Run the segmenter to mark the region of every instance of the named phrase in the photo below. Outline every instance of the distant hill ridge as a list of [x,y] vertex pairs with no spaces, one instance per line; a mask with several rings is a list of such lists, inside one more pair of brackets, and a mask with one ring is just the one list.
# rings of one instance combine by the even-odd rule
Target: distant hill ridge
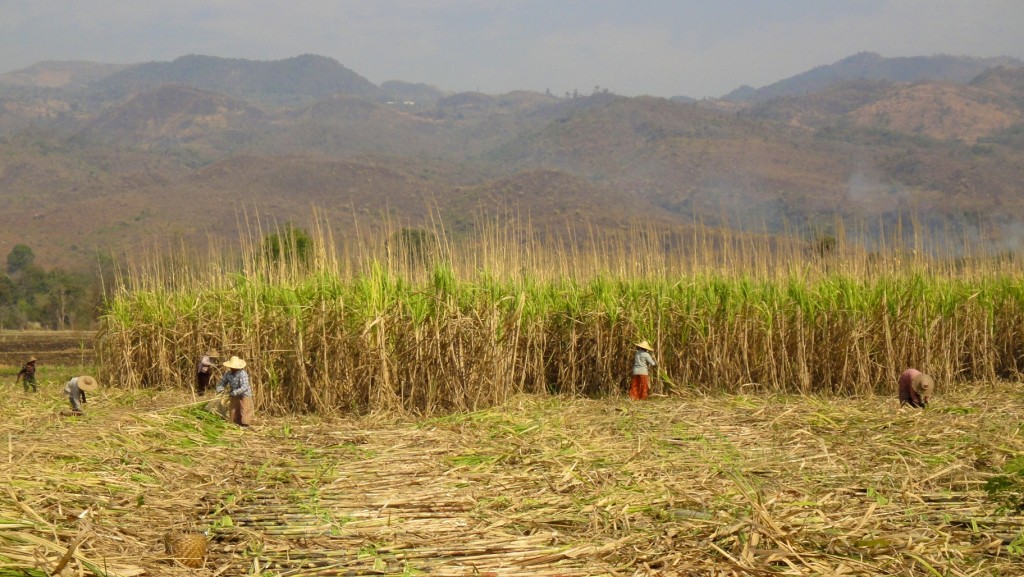
[[42,61],[25,68],[0,75],[0,85],[45,88],[55,88],[72,89],[81,88],[92,82],[102,79],[125,68],[130,65],[96,63],[84,61]]
[[135,93],[152,90],[163,84],[180,84],[244,99],[285,103],[308,101],[338,93],[374,98],[379,97],[380,89],[370,81],[328,57],[308,54],[274,61],[260,61],[196,55],[183,56],[171,62],[153,62],[135,65],[104,78],[92,85],[95,90],[107,98],[123,98]]
[[886,57],[870,52],[861,52],[830,65],[819,66],[805,72],[760,88],[755,88],[745,85],[724,96],[723,100],[761,102],[777,97],[798,96],[827,89],[837,84],[857,80],[868,80],[907,83],[926,81],[936,81],[966,84],[987,70],[996,67],[1018,68],[1024,66],[1024,61],[1009,57],[981,58],[945,55],[906,57]]
[[[57,77],[16,72],[26,85],[0,84],[0,245],[29,244],[39,256],[64,266],[87,266],[94,251],[136,252],[147,242],[237,240],[233,210],[251,210],[272,222],[308,224],[312,206],[323,210],[339,240],[357,230],[385,229],[385,218],[410,226],[429,226],[435,217],[459,234],[473,228],[475,214],[527,223],[532,230],[562,230],[569,223],[614,230],[638,221],[677,228],[695,221],[776,232],[791,223],[831,223],[837,215],[895,227],[906,214],[919,214],[928,230],[990,235],[1016,251],[1024,217],[1019,198],[1024,175],[1024,66],[975,67],[1009,61],[954,58],[890,59],[863,53],[838,64],[809,71],[806,80],[851,77],[814,92],[753,103],[622,96],[603,91],[569,97],[521,90],[498,95],[475,92],[448,93],[429,85],[389,80],[378,87],[329,58],[307,55],[269,63],[191,55],[170,62],[139,64],[113,71],[81,64],[62,67],[74,75],[96,74],[89,87],[43,85]],[[932,72],[942,81],[910,81]],[[61,68],[40,64],[37,72]]]

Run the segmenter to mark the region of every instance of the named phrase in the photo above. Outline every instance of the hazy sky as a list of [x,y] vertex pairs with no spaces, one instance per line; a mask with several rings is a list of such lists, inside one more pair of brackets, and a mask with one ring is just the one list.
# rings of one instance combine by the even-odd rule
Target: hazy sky
[[517,89],[590,92],[596,85],[623,94],[719,96],[744,83],[759,87],[864,50],[888,56],[910,56],[940,54],[1024,57],[1024,0],[345,0],[0,0],[0,72],[12,71],[42,60],[83,60],[118,63],[170,60],[188,54],[270,60],[312,53],[331,57],[376,84],[393,79],[433,84],[445,90],[475,90],[496,93]]

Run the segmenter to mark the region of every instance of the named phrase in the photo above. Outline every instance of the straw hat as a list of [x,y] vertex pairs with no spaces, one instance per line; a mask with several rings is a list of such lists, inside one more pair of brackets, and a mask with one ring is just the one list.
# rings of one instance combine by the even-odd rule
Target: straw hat
[[229,360],[224,362],[222,366],[232,369],[241,369],[245,367],[246,363],[245,361],[236,356],[232,356]]
[[206,354],[205,356],[213,358],[215,358],[219,357],[219,352],[215,349],[210,349]]
[[917,392],[926,400],[930,398],[934,391],[935,387],[934,379],[925,373],[921,373],[912,379],[912,389]]
[[37,361],[36,357],[32,356],[28,359],[28,361],[26,362],[30,363],[35,362]]
[[80,390],[87,392],[91,392],[95,391],[98,387],[98,383],[92,376],[84,375],[78,377],[78,386]]
[[651,346],[647,340],[643,340],[637,343],[636,342],[636,347],[645,349],[645,350],[653,352],[654,349]]

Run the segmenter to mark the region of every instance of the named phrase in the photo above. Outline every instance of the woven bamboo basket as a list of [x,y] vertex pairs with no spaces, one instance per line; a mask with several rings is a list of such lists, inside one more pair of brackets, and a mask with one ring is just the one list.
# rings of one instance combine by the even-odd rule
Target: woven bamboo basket
[[164,537],[165,548],[169,557],[190,568],[201,568],[205,563],[207,552],[207,539],[205,535],[200,533],[189,533],[176,531],[167,533]]

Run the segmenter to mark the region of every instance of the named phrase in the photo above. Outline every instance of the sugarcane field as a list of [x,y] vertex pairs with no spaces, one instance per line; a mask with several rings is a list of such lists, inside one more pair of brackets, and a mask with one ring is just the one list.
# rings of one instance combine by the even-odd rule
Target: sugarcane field
[[[1024,290],[1019,261],[984,254],[953,259],[936,249],[871,251],[843,238],[826,256],[794,238],[766,246],[747,237],[696,232],[685,249],[645,231],[572,253],[491,237],[464,251],[442,242],[414,249],[384,245],[347,256],[331,249],[327,235],[315,235],[311,254],[301,259],[268,259],[255,244],[232,256],[163,255],[124,269],[94,332],[2,332],[0,443],[0,576],[91,575],[441,576],[850,575],[963,576],[1024,574],[1024,405],[1019,382],[1024,360]],[[23,377],[31,359],[34,389]]]

